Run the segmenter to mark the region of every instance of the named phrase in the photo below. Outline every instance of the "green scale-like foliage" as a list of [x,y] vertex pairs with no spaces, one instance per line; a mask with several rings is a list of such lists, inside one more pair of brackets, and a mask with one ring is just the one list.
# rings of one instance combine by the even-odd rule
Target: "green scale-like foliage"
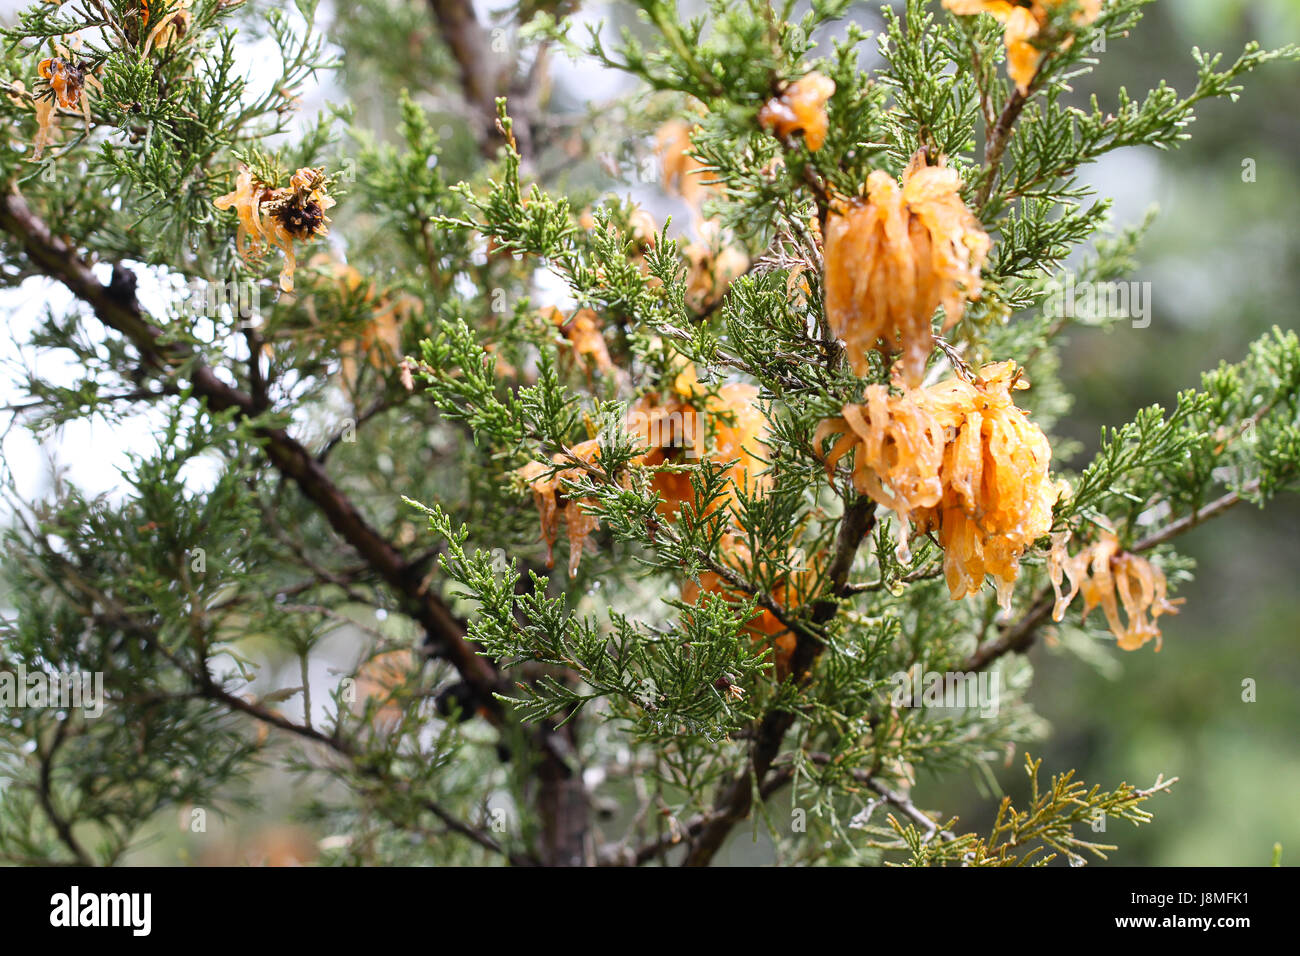
[[[1082,544],[1106,527],[1180,585],[1191,576],[1175,537],[1242,500],[1260,504],[1294,486],[1300,455],[1300,340],[1279,329],[1168,402],[1104,432],[1093,460],[1074,462],[1059,345],[1070,325],[1109,325],[1128,316],[1049,310],[1055,282],[1117,282],[1131,274],[1148,221],[1115,228],[1079,170],[1120,147],[1177,148],[1204,99],[1238,96],[1245,73],[1298,51],[1249,48],[1233,62],[1196,51],[1193,87],[1084,103],[1072,87],[1137,31],[1146,0],[1110,0],[1092,24],[1054,8],[1050,28],[1074,39],[1048,49],[1026,95],[1007,78],[1002,28],[991,16],[959,17],[926,0],[887,6],[873,35],[845,1],[706,3],[694,17],[658,0],[617,7],[621,30],[602,29],[552,5],[521,11],[509,27],[453,36],[416,5],[364,0],[326,37],[311,0],[292,5],[194,0],[178,40],[148,48],[138,0],[34,4],[2,31],[0,173],[13,197],[0,213],[0,284],[61,281],[81,302],[45,311],[25,344],[65,359],[69,375],[23,370],[24,424],[46,437],[74,422],[147,423],[154,437],[129,460],[118,493],[96,497],[58,480],[42,502],[23,504],[12,481],[0,666],[104,675],[105,713],[95,718],[51,706],[16,707],[0,726],[0,860],[110,863],[131,859],[167,815],[195,805],[238,816],[275,766],[329,781],[295,809],[326,841],[327,862],[555,862],[555,786],[582,808],[569,862],[707,862],[732,829],[765,828],[780,862],[1012,865],[1105,856],[1087,830],[1101,816],[1145,824],[1145,801],[1170,786],[1091,788],[1058,771],[1045,789],[1032,759],[1027,810],[1003,800],[988,834],[915,806],[908,795],[919,774],[969,773],[996,792],[996,768],[1047,731],[1025,699],[1034,672],[1024,652],[1050,609],[1046,535],[1026,554],[1009,611],[999,608],[992,589],[951,601],[938,541],[920,535],[900,558],[896,516],[858,494],[812,443],[817,425],[890,378],[892,359],[874,354],[869,377],[854,376],[824,317],[820,231],[833,202],[860,195],[871,171],[898,177],[918,150],[958,171],[963,199],[992,239],[981,293],[930,356],[931,380],[991,361],[1015,360],[1033,386],[1016,398],[1054,443],[1054,476],[1068,482],[1052,523]],[[671,520],[659,510],[654,475],[622,422],[637,399],[669,395],[685,362],[695,366],[704,406],[728,384],[750,383],[769,426],[758,487],[729,488],[726,459],[674,459],[656,469],[689,477],[695,499]],[[693,299],[691,209],[644,236],[630,191],[653,158],[656,127],[684,118],[709,191],[698,213],[748,264],[712,303]],[[280,250],[237,256],[234,213],[215,208],[242,164],[276,187],[302,166],[326,168],[333,235],[299,245],[295,293],[279,294]],[[637,92],[588,119],[548,113],[541,73],[556,53],[632,76]],[[36,64],[78,34],[74,57],[100,84],[89,91],[90,122],[65,109],[42,158],[34,159]],[[563,534],[550,567],[523,466],[557,460],[560,501],[600,522],[573,577]],[[763,129],[757,115],[766,101],[812,70],[835,81],[822,148]],[[919,707],[897,700],[901,673],[975,674],[996,680],[997,707]],[[611,366],[592,369],[542,310],[556,303],[596,316]],[[193,285],[256,290],[254,308],[193,311]],[[325,77],[338,101],[309,119],[295,101]],[[481,43],[492,82],[466,82],[465,44]],[[750,623],[760,613],[790,638],[782,653],[753,636]],[[594,438],[600,454],[575,470],[569,450]]]

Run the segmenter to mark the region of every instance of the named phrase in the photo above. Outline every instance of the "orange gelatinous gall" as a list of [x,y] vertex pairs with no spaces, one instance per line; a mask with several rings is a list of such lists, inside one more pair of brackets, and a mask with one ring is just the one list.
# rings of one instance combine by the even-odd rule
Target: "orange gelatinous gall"
[[919,152],[903,174],[901,186],[885,171],[875,170],[868,178],[866,198],[835,204],[828,217],[825,240],[825,310],[832,332],[845,342],[849,361],[857,375],[869,374],[868,353],[875,348],[887,353],[902,351],[903,380],[912,388],[920,384],[934,343],[931,322],[934,312],[942,306],[945,331],[961,318],[967,301],[978,298],[982,288],[981,269],[990,248],[990,239],[960,197],[960,180],[955,170],[941,166],[926,166]]
[[580,309],[568,318],[557,308],[551,307],[547,313],[552,323],[557,326],[573,348],[574,354],[588,367],[594,367],[607,375],[614,370],[614,364],[609,354],[598,316],[592,309]]
[[688,263],[686,295],[686,304],[693,312],[702,313],[708,311],[720,303],[731,283],[750,268],[749,254],[730,242],[713,223],[703,223],[700,229],[700,237],[685,247],[683,253]]
[[295,240],[309,241],[327,235],[330,220],[324,213],[337,203],[325,189],[326,176],[322,168],[300,168],[291,177],[289,187],[274,188],[256,178],[246,165],[240,164],[234,191],[214,200],[217,209],[235,209],[239,222],[236,238],[237,252],[247,261],[259,258],[263,241],[276,246],[284,252],[285,262],[279,277],[280,288],[286,292],[293,292],[296,267]]
[[[627,431],[644,451],[637,463],[650,468],[698,463],[702,459],[724,464],[725,493],[702,510],[706,516],[724,507],[734,511],[741,491],[751,496],[764,491],[770,483],[762,458],[768,433],[768,420],[759,407],[757,387],[743,383],[728,383],[710,395],[697,384],[694,367],[689,365],[675,378],[674,391],[665,396],[647,395],[630,407],[626,423]],[[697,502],[689,474],[682,470],[656,470],[651,479],[651,486],[661,497],[657,510],[664,518],[675,519],[684,504]]]
[[547,548],[547,567],[553,566],[553,546],[558,537],[559,520],[563,516],[570,547],[568,570],[570,577],[576,576],[583,552],[591,536],[599,527],[599,519],[587,510],[596,503],[590,498],[570,499],[563,493],[562,482],[577,481],[587,472],[582,463],[593,466],[599,458],[599,442],[593,439],[579,443],[570,450],[572,455],[562,454],[553,456],[552,463],[531,462],[516,472],[531,490],[540,519],[541,537]]
[[[1029,0],[1025,2],[1013,2],[1009,0],[943,0],[943,6],[956,15],[990,14],[1003,25],[1009,75],[1023,96],[1037,74],[1045,54],[1042,46],[1051,11],[1064,5],[1067,0]],[[1072,19],[1077,26],[1085,26],[1095,21],[1100,13],[1103,0],[1080,0]],[[1072,35],[1048,40],[1066,48],[1073,40]]]
[[760,110],[758,118],[761,126],[784,138],[801,131],[808,149],[814,153],[824,145],[829,123],[825,107],[836,88],[834,81],[819,73],[813,72],[790,84],[780,95],[769,100]]
[[818,454],[829,435],[843,435],[824,455],[828,470],[852,453],[854,489],[895,512],[899,523],[899,560],[908,562],[909,521],[919,533],[934,531],[944,552],[944,573],[954,601],[979,591],[987,574],[993,576],[1001,605],[1008,606],[1024,552],[1051,528],[1052,508],[1062,489],[1049,478],[1051,447],[1044,435],[1011,400],[1010,390],[1021,385],[1014,362],[986,366],[970,381],[958,378],[891,396],[884,385],[867,386],[865,404],[844,406],[841,417],[822,422],[813,438]]
[[[797,642],[795,634],[770,610],[759,607],[743,629],[757,643],[763,643],[773,648],[776,679],[782,680],[791,674],[791,661]],[[773,587],[771,598],[789,612],[814,599],[819,570],[825,559],[824,553],[813,557],[810,567],[781,573]],[[701,593],[715,594],[731,601],[742,601],[747,595],[731,586],[721,575],[713,571],[703,571],[696,580],[688,579],[682,583],[682,600],[690,604],[697,603]],[[753,557],[746,543],[735,535],[725,534],[719,542],[719,550],[723,563],[741,579],[750,579],[752,572]]]
[[696,128],[684,120],[676,119],[663,124],[656,134],[656,149],[662,164],[663,185],[666,191],[678,194],[691,205],[698,208],[710,191],[719,188],[711,181],[708,168],[692,154],[692,137]]
[[[1069,531],[1054,535],[1048,559],[1048,570],[1055,594],[1053,620],[1060,621],[1076,594],[1083,595],[1083,620],[1096,607],[1101,606],[1108,626],[1122,650],[1136,650],[1154,639],[1157,652],[1161,648],[1162,636],[1156,621],[1164,614],[1176,614],[1181,600],[1172,601],[1167,598],[1167,581],[1162,571],[1140,556],[1122,551],[1116,536],[1111,531],[1103,531],[1097,541],[1071,556],[1067,547],[1071,536]],[[1069,588],[1063,592],[1062,583],[1068,577]]]

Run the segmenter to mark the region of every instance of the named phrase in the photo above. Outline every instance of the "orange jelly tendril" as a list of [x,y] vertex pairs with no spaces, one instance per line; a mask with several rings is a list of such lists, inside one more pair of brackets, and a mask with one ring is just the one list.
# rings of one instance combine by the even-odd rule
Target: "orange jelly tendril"
[[[1167,580],[1162,571],[1140,556],[1121,551],[1117,537],[1111,531],[1103,531],[1097,541],[1071,556],[1067,548],[1072,533],[1066,531],[1053,535],[1047,568],[1056,596],[1052,619],[1059,622],[1076,594],[1083,594],[1083,620],[1095,608],[1101,606],[1110,630],[1123,650],[1137,650],[1151,640],[1155,640],[1155,650],[1159,652],[1162,642],[1161,632],[1156,622],[1161,615],[1177,613],[1180,602],[1167,599]],[[1067,577],[1070,587],[1063,594],[1061,585]],[[1120,616],[1119,609],[1122,604],[1125,619]]]
[[953,600],[978,592],[986,574],[993,576],[1001,605],[1008,608],[1023,553],[1051,528],[1052,508],[1063,488],[1048,477],[1052,450],[1045,436],[1012,401],[1011,389],[1026,387],[1013,361],[984,366],[970,381],[955,377],[932,386],[891,395],[883,385],[868,386],[865,404],[844,406],[841,417],[822,422],[814,436],[814,446],[820,454],[824,439],[835,434],[843,435],[824,455],[829,473],[844,456],[853,454],[853,487],[896,513],[899,523],[898,559],[908,561],[909,520],[917,533],[935,532],[944,553],[944,572]]
[[825,106],[837,87],[834,81],[819,73],[812,72],[788,85],[780,95],[769,100],[760,110],[758,117],[761,126],[784,138],[801,131],[808,149],[813,152],[820,150],[825,141],[829,125]]
[[295,240],[307,241],[327,235],[330,220],[325,214],[336,202],[326,191],[324,169],[301,168],[293,174],[288,187],[274,188],[258,179],[247,166],[240,164],[234,191],[215,200],[214,205],[220,210],[234,209],[238,218],[236,246],[241,257],[250,262],[260,256],[263,242],[276,246],[284,252],[285,262],[279,277],[280,288],[286,292],[293,292],[296,267]]
[[[1067,0],[1032,0],[1028,2],[1013,2],[1009,0],[943,0],[943,7],[958,15],[973,15],[987,12],[1003,24],[1009,75],[1022,95],[1026,93],[1038,71],[1046,52],[1043,48],[1043,34],[1053,8],[1064,6]],[[1101,10],[1102,0],[1079,0],[1073,19],[1076,25],[1085,26],[1096,20]],[[1073,41],[1073,37],[1066,37],[1061,42],[1065,48]]]
[[832,332],[846,343],[848,361],[860,377],[869,373],[868,353],[874,348],[886,353],[901,351],[904,382],[913,388],[920,384],[933,346],[932,316],[942,306],[945,331],[962,317],[966,302],[978,298],[982,289],[981,270],[990,248],[990,239],[960,197],[961,182],[955,170],[940,166],[926,166],[919,151],[904,172],[900,186],[887,172],[876,170],[868,177],[866,198],[835,202],[827,219],[825,242],[825,310]]
[[599,519],[585,510],[596,504],[590,497],[571,500],[562,492],[562,481],[578,481],[586,471],[583,465],[594,465],[599,458],[599,443],[593,439],[572,446],[572,455],[562,454],[553,456],[551,464],[532,461],[517,472],[531,490],[540,517],[541,537],[547,548],[547,567],[553,566],[553,546],[558,537],[559,521],[563,517],[570,547],[568,570],[570,577],[576,576],[584,549],[589,546],[589,539],[599,526]]

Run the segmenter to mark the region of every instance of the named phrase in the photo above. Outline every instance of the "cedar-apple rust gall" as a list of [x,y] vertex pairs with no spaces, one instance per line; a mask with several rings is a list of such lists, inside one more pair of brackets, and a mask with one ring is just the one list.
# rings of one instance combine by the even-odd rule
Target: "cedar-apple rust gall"
[[[1068,0],[951,0],[943,0],[943,6],[956,15],[964,16],[988,13],[1003,25],[1008,74],[1022,95],[1027,93],[1045,59],[1056,49],[1067,49],[1075,40],[1071,32],[1053,33],[1050,22],[1053,11],[1066,6]],[[1103,0],[1077,0],[1076,8],[1071,18],[1071,29],[1080,29],[1094,22],[1100,14]]]
[[77,61],[70,50],[61,44],[54,43],[56,55],[42,60],[37,65],[38,76],[34,89],[34,106],[38,127],[33,146],[33,159],[39,159],[45,149],[53,140],[57,126],[58,110],[81,111],[87,130],[93,123],[89,95],[91,89],[102,93],[103,88],[98,78],[94,75],[88,62]]
[[774,131],[782,139],[800,131],[810,152],[820,151],[826,139],[829,123],[825,107],[836,88],[834,81],[819,73],[813,72],[793,82],[778,96],[768,101],[760,110],[758,118],[761,127]]
[[[1076,594],[1083,594],[1083,620],[1096,607],[1101,606],[1109,627],[1121,650],[1136,650],[1154,639],[1156,651],[1161,648],[1162,636],[1156,622],[1163,614],[1176,614],[1182,599],[1172,601],[1167,598],[1167,584],[1165,574],[1141,556],[1123,551],[1115,534],[1103,529],[1097,541],[1082,548],[1072,557],[1067,549],[1072,533],[1066,531],[1053,535],[1048,561],[1049,576],[1055,593],[1053,619],[1059,622]],[[1063,593],[1061,585],[1067,577],[1070,587]],[[1124,612],[1124,620],[1120,615],[1120,605]]]
[[[667,520],[675,520],[684,503],[695,501],[695,492],[684,466],[708,459],[725,465],[726,492],[708,505],[707,513],[733,507],[741,490],[754,494],[765,489],[770,481],[762,472],[768,421],[757,406],[758,390],[745,382],[724,385],[711,395],[700,386],[693,366],[688,366],[675,376],[670,389],[646,393],[629,408],[623,419],[605,423],[605,428],[621,428],[639,451],[629,464],[651,470],[650,488],[660,496],[656,511]],[[548,567],[554,562],[552,552],[562,516],[570,540],[569,573],[576,576],[582,554],[600,521],[587,512],[596,502],[588,497],[571,502],[563,490],[563,481],[578,482],[586,475],[604,480],[599,464],[600,440],[594,437],[552,457],[549,462],[532,461],[515,473],[532,492],[541,523],[541,539],[546,543]]]
[[[987,365],[969,378],[957,376],[923,389],[902,389],[895,395],[884,385],[868,385],[864,404],[843,406],[842,416],[821,422],[813,437],[813,448],[824,457],[829,475],[840,460],[852,455],[854,489],[894,512],[898,521],[898,559],[909,562],[910,524],[918,535],[934,531],[944,552],[944,572],[953,601],[979,592],[987,574],[994,578],[1001,606],[1008,609],[1024,552],[1051,529],[1053,506],[1065,487],[1050,480],[1051,447],[1045,435],[1012,400],[1011,391],[1028,387],[1014,361]],[[823,441],[836,434],[842,436],[824,453]]]
[[235,190],[214,200],[214,205],[221,210],[234,209],[238,218],[236,245],[240,255],[247,263],[259,260],[264,250],[264,243],[277,246],[284,253],[285,261],[278,281],[284,292],[293,292],[296,266],[295,241],[308,241],[327,235],[330,221],[325,212],[337,203],[327,192],[327,177],[323,168],[300,168],[293,174],[287,187],[276,187],[262,181],[245,165],[241,164],[238,170]]
[[927,165],[924,151],[916,152],[898,183],[884,170],[873,171],[867,179],[866,196],[834,201],[825,228],[825,312],[832,332],[845,343],[849,361],[857,376],[871,375],[869,353],[874,349],[886,354],[901,352],[902,378],[909,387],[919,386],[935,344],[932,323],[935,312],[942,307],[944,331],[962,319],[967,301],[978,299],[982,290],[981,271],[992,242],[960,196],[961,181],[956,171],[945,166],[942,156],[936,166]]

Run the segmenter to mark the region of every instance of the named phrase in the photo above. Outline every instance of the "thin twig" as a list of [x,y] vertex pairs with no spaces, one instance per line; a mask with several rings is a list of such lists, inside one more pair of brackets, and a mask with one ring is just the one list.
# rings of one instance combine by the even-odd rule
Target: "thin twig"
[[[1046,622],[1055,604],[1050,588],[1044,587],[1035,594],[1028,611],[1013,623],[1005,627],[997,638],[978,647],[965,662],[965,670],[970,672],[982,670],[1007,653],[1027,651],[1034,643],[1038,629]],[[1239,490],[1230,492],[1188,515],[1173,522],[1136,543],[1130,550],[1134,553],[1150,550],[1233,508],[1260,487],[1258,481],[1252,481]]]
[[1132,550],[1136,552],[1149,550],[1195,528],[1202,523],[1225,512],[1245,500],[1245,496],[1252,494],[1259,490],[1259,480],[1254,480],[1249,482],[1240,489],[1228,493],[1157,531],[1136,543]]

